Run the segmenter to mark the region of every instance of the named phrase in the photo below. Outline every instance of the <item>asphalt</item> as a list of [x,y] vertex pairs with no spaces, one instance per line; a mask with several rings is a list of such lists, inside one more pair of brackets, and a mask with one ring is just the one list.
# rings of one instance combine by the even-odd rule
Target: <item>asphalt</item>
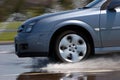
[[4,42],[3,45],[0,45],[0,80],[120,80],[120,54],[115,54],[117,53],[112,54],[98,55],[94,55],[94,56],[90,58],[85,61],[76,63],[53,63],[47,58],[18,58],[15,54],[14,50],[14,46],[13,42]]

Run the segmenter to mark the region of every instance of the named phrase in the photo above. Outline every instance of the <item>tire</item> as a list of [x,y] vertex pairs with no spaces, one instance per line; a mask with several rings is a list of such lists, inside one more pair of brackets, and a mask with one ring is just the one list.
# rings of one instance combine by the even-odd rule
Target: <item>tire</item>
[[92,51],[91,47],[92,48],[90,44],[90,40],[87,38],[86,34],[82,33],[84,32],[69,30],[68,30],[66,31],[65,31],[59,34],[54,41],[53,46],[54,46],[53,50],[55,54],[54,53],[54,58],[60,61],[64,62],[73,63],[78,62],[87,58],[88,58],[88,57]]

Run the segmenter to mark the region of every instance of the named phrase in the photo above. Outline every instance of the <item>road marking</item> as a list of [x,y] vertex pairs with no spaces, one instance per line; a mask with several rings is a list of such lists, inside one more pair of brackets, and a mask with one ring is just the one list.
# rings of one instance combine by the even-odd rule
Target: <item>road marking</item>
[[10,76],[19,76],[21,74],[7,74],[5,75],[0,75],[1,76],[5,77]]
[[1,51],[0,53],[8,53],[8,51]]
[[3,54],[7,53],[11,53],[11,51],[1,51],[0,54],[2,53]]

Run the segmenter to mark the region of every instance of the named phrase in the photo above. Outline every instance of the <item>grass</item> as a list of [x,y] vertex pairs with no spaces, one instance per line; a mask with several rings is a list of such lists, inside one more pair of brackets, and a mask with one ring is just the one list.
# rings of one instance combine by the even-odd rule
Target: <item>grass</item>
[[4,32],[0,34],[0,41],[13,41],[16,34],[16,32]]
[[7,28],[8,29],[16,29],[20,26],[22,22],[13,22],[9,24]]
[[0,25],[0,29],[6,28],[7,29],[16,29],[20,26],[22,22],[1,22]]
[[[17,33],[18,32],[0,32],[0,42],[9,41],[14,41],[14,38]],[[12,29],[16,29],[20,26],[22,22],[0,22],[0,29],[7,29],[5,30],[9,29],[7,30]]]

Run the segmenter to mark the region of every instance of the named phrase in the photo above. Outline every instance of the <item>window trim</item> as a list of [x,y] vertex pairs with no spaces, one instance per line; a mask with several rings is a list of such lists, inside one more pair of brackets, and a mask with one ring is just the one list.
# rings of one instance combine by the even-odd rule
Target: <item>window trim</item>
[[108,5],[109,5],[112,0],[108,0],[101,6],[101,10],[106,10]]

